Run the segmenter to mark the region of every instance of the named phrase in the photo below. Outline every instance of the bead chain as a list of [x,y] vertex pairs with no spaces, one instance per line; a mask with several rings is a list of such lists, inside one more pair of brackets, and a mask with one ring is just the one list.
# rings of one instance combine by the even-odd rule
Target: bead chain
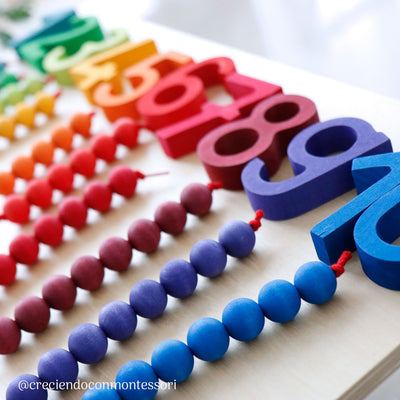
[[[185,187],[181,193],[180,202],[167,201],[158,206],[155,212],[154,221],[143,219],[136,220],[130,226],[128,232],[128,241],[118,237],[112,237],[104,241],[99,250],[99,258],[91,256],[84,256],[77,259],[71,267],[71,277],[63,275],[56,275],[47,279],[42,288],[42,298],[34,296],[29,296],[19,301],[15,308],[14,316],[15,320],[8,318],[0,318],[0,354],[8,354],[17,350],[21,339],[21,329],[28,332],[37,333],[41,332],[47,328],[50,317],[50,308],[61,310],[66,310],[72,307],[75,301],[77,287],[90,291],[96,290],[101,286],[104,275],[104,267],[116,271],[126,270],[130,265],[133,249],[146,253],[154,252],[158,248],[161,231],[172,235],[176,235],[183,231],[188,213],[201,217],[209,212],[212,201],[212,191],[221,188],[221,183],[212,183],[205,185],[194,183]],[[85,204],[79,199],[71,198],[64,201],[60,219],[77,228],[85,223],[86,208],[81,209]],[[119,178],[120,187],[127,190],[126,180]],[[6,260],[10,263],[11,257],[2,255],[0,259],[3,264]],[[127,167],[116,167],[117,174]],[[64,213],[70,220],[65,221]],[[53,233],[49,236],[54,239]]]

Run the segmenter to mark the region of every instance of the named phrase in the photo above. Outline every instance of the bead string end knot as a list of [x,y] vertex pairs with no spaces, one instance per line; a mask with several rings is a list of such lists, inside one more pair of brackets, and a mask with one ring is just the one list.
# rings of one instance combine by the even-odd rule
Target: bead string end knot
[[261,219],[263,218],[264,214],[265,213],[261,210],[257,210],[255,216],[255,218],[248,223],[252,228],[255,232],[256,231],[261,227]]
[[345,269],[344,267],[348,260],[352,259],[352,255],[350,251],[343,251],[343,252],[336,263],[331,265],[330,267],[334,272],[336,277],[340,277],[345,271]]
[[215,182],[209,182],[207,185],[208,188],[212,191],[216,189],[219,189],[223,188],[223,183],[219,181]]

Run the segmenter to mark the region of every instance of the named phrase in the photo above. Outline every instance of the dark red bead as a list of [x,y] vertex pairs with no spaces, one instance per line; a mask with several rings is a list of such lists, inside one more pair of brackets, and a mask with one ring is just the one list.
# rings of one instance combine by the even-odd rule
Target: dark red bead
[[16,265],[15,260],[11,257],[7,255],[0,255],[0,285],[4,285],[5,286],[10,284],[15,281],[16,269]]
[[132,196],[135,191],[137,183],[137,173],[130,168],[125,166],[119,166],[114,168],[113,168],[109,175],[109,186],[112,191],[123,196],[127,198]]
[[43,209],[48,207],[51,205],[52,199],[53,190],[51,186],[47,180],[41,179],[34,179],[28,183],[26,191],[26,198],[28,202],[39,207]]
[[36,220],[33,227],[36,238],[40,242],[46,244],[50,246],[55,246],[61,243],[63,235],[63,225],[59,218],[53,215],[43,215]]
[[48,278],[45,282],[42,289],[42,294],[43,298],[49,306],[54,309],[61,310],[66,310],[72,307],[75,301],[77,292],[76,287],[72,279],[64,275],[56,275]]
[[15,352],[18,348],[20,343],[21,337],[21,333],[20,329],[15,321],[9,318],[1,317],[0,320],[0,354],[9,354]]
[[72,169],[69,165],[61,164],[53,164],[48,170],[47,179],[51,186],[55,189],[57,189],[65,193],[69,192],[72,189],[74,177],[74,173]]
[[91,143],[91,149],[93,153],[96,157],[105,161],[110,162],[114,160],[117,146],[116,140],[111,136],[104,134],[98,134],[92,138]]
[[106,211],[110,208],[112,197],[112,193],[111,189],[107,185],[100,181],[93,181],[86,186],[84,190],[84,200],[87,206],[95,210],[102,212]]
[[88,209],[84,201],[80,198],[71,196],[64,199],[60,204],[58,210],[59,217],[63,224],[77,229],[81,228],[85,226],[88,213]]
[[128,117],[124,117],[117,120],[114,124],[113,131],[113,135],[116,141],[121,144],[129,148],[132,148],[137,145],[138,134],[140,128],[138,123],[133,119]]
[[42,332],[48,325],[50,317],[50,310],[48,304],[41,298],[34,296],[28,296],[18,302],[15,308],[14,314],[15,320],[19,327],[27,332],[36,333]]
[[105,266],[111,270],[120,271],[126,270],[129,266],[132,258],[132,249],[128,241],[118,237],[111,237],[104,241],[101,246],[99,250],[99,255],[100,259]]
[[206,214],[209,212],[212,202],[212,194],[210,189],[205,185],[197,183],[192,183],[185,187],[181,194],[181,198],[180,199],[181,203],[187,212],[194,215],[201,216]]
[[20,195],[13,194],[13,195],[8,196],[6,200],[3,208],[3,212],[5,219],[15,223],[22,224],[26,223],[29,219],[30,209],[30,205],[27,199]]
[[171,201],[167,201],[159,206],[156,210],[154,220],[159,226],[161,230],[172,235],[176,235],[183,231],[186,221],[187,214],[185,208],[179,203]]
[[160,227],[153,221],[146,219],[140,219],[133,222],[130,226],[128,232],[128,238],[130,243],[132,247],[139,251],[146,253],[150,253],[156,250],[158,247],[160,239]]
[[37,261],[39,252],[39,243],[37,239],[33,236],[25,233],[21,233],[14,238],[11,242],[9,247],[9,251],[12,258],[17,262],[23,264],[29,265],[33,264]]
[[75,285],[83,289],[91,291],[96,289],[100,287],[102,283],[104,276],[104,266],[100,260],[92,256],[82,256],[75,261],[71,267],[71,277]]
[[92,151],[88,149],[84,148],[80,148],[73,151],[70,156],[70,165],[74,172],[82,175],[86,177],[90,177],[94,174],[96,165],[96,158]]

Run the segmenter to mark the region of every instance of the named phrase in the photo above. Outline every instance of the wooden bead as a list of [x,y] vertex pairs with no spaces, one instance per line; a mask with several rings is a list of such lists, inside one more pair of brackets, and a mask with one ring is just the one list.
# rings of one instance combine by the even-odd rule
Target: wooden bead
[[16,265],[15,260],[11,257],[7,255],[0,255],[0,285],[2,285],[6,286],[14,282],[16,274]]
[[125,166],[119,166],[112,169],[109,175],[108,179],[110,188],[113,192],[118,194],[126,198],[131,197],[135,192],[138,177],[137,173],[130,168]]
[[86,290],[92,291],[100,287],[102,283],[104,276],[104,267],[100,260],[92,256],[82,256],[75,261],[71,267],[71,277],[74,282],[76,286]]
[[112,193],[111,189],[107,185],[100,181],[92,181],[85,187],[84,192],[84,200],[86,205],[91,208],[97,211],[101,212],[105,212],[110,208],[112,197]]
[[73,131],[77,133],[78,133],[84,137],[89,137],[90,135],[91,123],[94,113],[75,113],[70,120],[70,126]]
[[14,189],[15,179],[13,174],[9,172],[0,172],[0,194],[4,195],[8,195],[12,193],[13,193]]
[[41,298],[34,296],[29,296],[19,301],[15,308],[15,312],[14,314],[15,320],[19,327],[27,332],[36,333],[42,332],[47,326],[49,322],[50,316],[50,311],[49,307],[45,301]]
[[70,127],[66,126],[58,126],[54,128],[53,129],[51,135],[51,140],[54,146],[63,150],[67,151],[67,152],[71,150],[73,141],[74,132]]
[[65,193],[69,192],[72,188],[73,185],[74,175],[72,168],[68,165],[62,164],[54,164],[49,168],[47,176],[48,181],[53,188],[61,191]]
[[39,244],[37,240],[34,236],[24,233],[20,233],[12,240],[9,247],[9,251],[12,258],[17,262],[23,264],[29,265],[33,264],[38,260],[39,248]]
[[110,162],[114,160],[117,147],[117,143],[115,139],[111,136],[104,134],[100,134],[93,137],[91,141],[91,145],[90,147],[93,153],[96,157],[105,161]]
[[54,309],[61,310],[65,310],[70,309],[73,305],[75,301],[77,292],[76,287],[72,279],[66,276],[62,275],[56,275],[48,278],[45,282],[42,288],[42,294],[43,298],[49,306]]
[[35,164],[31,157],[24,156],[20,156],[15,159],[12,163],[12,172],[14,176],[25,180],[29,180],[32,179],[34,172]]
[[63,235],[63,225],[59,218],[53,215],[42,215],[35,221],[33,229],[36,239],[40,242],[46,244],[50,246],[56,246],[61,243]]
[[70,165],[73,171],[82,175],[88,178],[94,174],[96,165],[96,158],[92,151],[88,149],[84,148],[80,148],[73,151],[70,156]]
[[21,332],[19,327],[15,321],[9,318],[4,317],[0,317],[0,354],[9,354],[14,352],[18,349],[21,338]]
[[99,257],[102,263],[108,268],[112,270],[118,271],[122,271],[129,268],[132,257],[132,249],[128,241],[118,237],[112,237],[105,240],[100,247],[99,252]]
[[26,223],[29,219],[30,209],[30,204],[26,198],[16,194],[8,196],[6,200],[3,208],[3,212],[5,219],[15,223],[22,224]]
[[160,227],[153,221],[146,219],[138,219],[131,224],[128,231],[128,238],[130,243],[133,248],[139,251],[146,253],[150,253],[156,250],[158,247],[161,235]]
[[186,211],[183,206],[179,203],[171,201],[168,201],[158,206],[156,210],[154,219],[157,224],[161,230],[172,235],[176,235],[182,232],[185,226],[186,222]]
[[181,194],[180,200],[182,205],[188,213],[199,216],[203,216],[209,212],[212,202],[212,197],[211,190],[207,186],[197,183],[192,183],[185,187]]
[[60,204],[58,210],[58,214],[60,219],[64,225],[70,226],[76,229],[79,229],[86,225],[86,221],[88,212],[88,208],[83,200],[77,197],[66,197]]
[[40,163],[46,166],[50,165],[53,161],[54,153],[54,146],[51,142],[41,141],[36,143],[35,143],[32,148],[32,158],[36,163]]
[[129,148],[132,148],[136,146],[140,127],[138,123],[133,119],[128,117],[124,117],[118,119],[113,126],[113,136],[117,143],[121,144]]
[[53,190],[51,186],[46,179],[33,179],[28,183],[26,191],[26,198],[29,203],[37,206],[44,209],[50,206],[52,202],[52,198]]

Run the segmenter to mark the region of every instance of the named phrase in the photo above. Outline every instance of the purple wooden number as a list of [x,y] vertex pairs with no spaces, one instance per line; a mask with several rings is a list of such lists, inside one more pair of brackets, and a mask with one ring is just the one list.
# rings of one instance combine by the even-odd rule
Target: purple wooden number
[[380,132],[376,132],[370,124],[363,120],[354,118],[338,118],[310,126],[298,134],[290,143],[287,151],[295,176],[284,181],[278,182],[270,182],[264,163],[258,159],[254,159],[247,164],[242,173],[242,183],[253,208],[263,210],[266,218],[272,220],[282,220],[296,217],[313,209],[341,195],[354,187],[351,171],[351,164],[353,159],[361,156],[388,152],[392,151],[390,139]]

